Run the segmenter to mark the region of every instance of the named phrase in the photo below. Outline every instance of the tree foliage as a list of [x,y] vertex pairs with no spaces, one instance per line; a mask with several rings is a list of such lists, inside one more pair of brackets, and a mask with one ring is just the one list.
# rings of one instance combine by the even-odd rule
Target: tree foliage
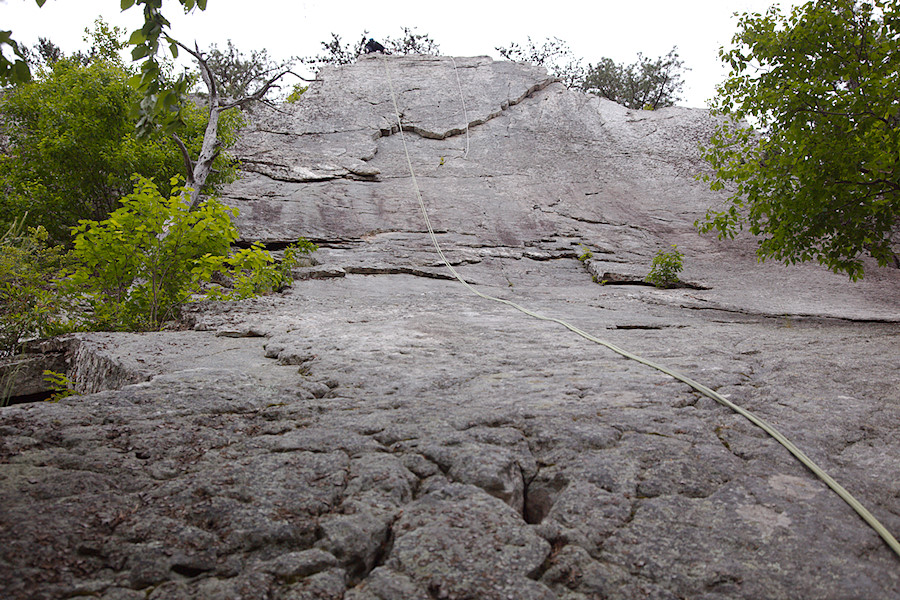
[[654,109],[672,106],[679,100],[678,96],[683,84],[681,73],[684,64],[679,58],[676,47],[666,55],[652,60],[639,53],[636,62],[629,65],[622,63],[615,63],[611,58],[603,58],[595,64],[589,64],[580,87],[589,93],[593,93],[633,109]]
[[339,34],[332,32],[330,40],[321,42],[322,47],[324,52],[316,56],[305,58],[303,62],[314,65],[320,65],[325,64],[340,65],[351,64],[364,52],[364,48],[369,36],[368,31],[364,31],[357,42],[353,43],[344,41]]
[[[365,51],[365,46],[370,37],[369,31],[363,31],[356,42],[345,42],[339,34],[331,32],[331,40],[321,42],[323,52],[313,57],[304,58],[302,62],[313,65],[342,65],[354,63]],[[410,54],[438,55],[440,51],[439,46],[428,34],[419,34],[415,32],[415,28],[402,27],[402,35],[397,38],[386,37],[383,44],[388,53],[405,55]]]
[[[41,78],[9,89],[0,100],[0,117],[7,140],[5,151],[0,156],[0,222],[10,222],[28,211],[34,222],[44,224],[56,241],[69,240],[69,228],[80,219],[102,220],[117,207],[120,198],[131,190],[131,176],[135,173],[167,183],[172,174],[183,170],[183,156],[177,145],[160,131],[152,131],[146,139],[138,139],[132,109],[141,97],[127,82],[128,74],[124,67],[104,60],[97,60],[85,66],[76,59],[62,58]],[[203,111],[195,105],[187,105],[183,113],[183,127],[179,134],[188,150],[199,153],[207,121]],[[217,156],[216,171],[208,182],[212,188],[235,177],[236,169],[229,156]],[[225,148],[234,141],[240,115],[231,115],[222,127]]]
[[[31,80],[31,74],[27,59],[27,49],[13,39],[11,30],[0,30],[0,83],[16,84],[26,82]],[[5,54],[4,47],[8,47],[13,56],[11,60]]]
[[[72,327],[115,329],[154,329],[177,314],[184,301],[201,298],[241,298],[287,287],[291,281],[291,268],[301,256],[317,249],[304,239],[286,250],[280,264],[260,245],[230,253],[230,246],[238,237],[230,218],[233,212],[210,197],[200,202],[206,184],[229,179],[235,170],[221,151],[233,143],[239,121],[238,109],[261,98],[287,70],[284,65],[269,79],[250,78],[243,90],[220,83],[203,51],[186,47],[168,35],[169,22],[160,13],[162,0],[120,0],[123,11],[137,4],[144,8],[145,26],[131,34],[132,59],[142,62],[139,73],[132,75],[117,56],[122,46],[117,29],[99,29],[108,45],[97,45],[90,54],[67,58],[51,43],[43,39],[36,50],[40,61],[38,79],[32,83],[26,55],[8,35],[0,34],[0,44],[10,44],[26,66],[25,77],[16,64],[0,65],[0,76],[15,71],[14,86],[0,97],[3,130],[0,134],[0,209],[14,220],[9,232],[0,242],[0,345],[11,352],[24,336],[43,335],[50,330],[34,319],[50,314],[41,303],[45,293],[57,303],[74,299],[61,313]],[[25,217],[16,218],[25,206],[37,209],[36,218],[62,231],[75,218],[73,249],[65,258],[71,267],[62,272],[48,260],[61,255],[61,248],[48,245],[49,236],[43,228],[32,229],[26,239],[21,233]],[[184,98],[193,80],[190,76],[169,77],[165,48],[172,57],[186,50],[197,62],[206,90],[206,111]],[[136,175],[133,192],[122,198],[122,206],[113,211],[114,198],[124,195],[122,178],[136,172],[157,176],[164,185]],[[178,0],[186,11],[206,7],[206,0]],[[185,170],[187,183],[161,174],[176,172],[179,161]],[[19,291],[23,302],[13,303],[12,287]],[[229,284],[227,288],[209,283],[214,277]]]
[[[140,73],[133,76],[131,83],[141,94],[137,126],[140,135],[146,135],[154,129],[160,128],[167,133],[173,133],[185,124],[184,112],[188,105],[184,100],[193,82],[185,73],[174,78],[166,77],[165,54],[166,48],[172,58],[178,58],[179,44],[167,32],[171,24],[161,11],[163,0],[121,0],[122,11],[129,9],[136,5],[142,8],[144,15],[144,25],[130,35],[128,42],[132,47],[132,60],[141,62]],[[187,14],[195,9],[206,10],[207,0],[178,0]]]
[[440,50],[439,45],[427,34],[419,34],[415,32],[415,28],[402,27],[402,36],[395,38],[387,37],[383,44],[388,51],[393,54],[410,55],[410,54],[427,55],[440,55]]
[[512,43],[508,46],[496,48],[503,58],[518,62],[525,62],[545,67],[552,76],[556,77],[569,88],[575,88],[599,95],[630,108],[651,109],[672,106],[677,100],[683,84],[681,76],[684,67],[675,47],[665,56],[652,60],[639,53],[636,62],[630,65],[615,62],[608,58],[603,58],[595,64],[584,67],[581,59],[576,57],[566,42],[558,38],[548,38],[539,46],[529,36],[524,44]]
[[[138,82],[142,91],[146,92],[148,101],[141,109],[146,109],[172,106],[171,98],[166,92],[170,91],[160,76],[164,71],[156,57],[160,49],[159,41],[160,35],[169,43],[173,54],[177,56],[177,51],[164,31],[171,25],[161,12],[162,0],[120,0],[120,6],[123,11],[131,8],[136,5],[143,8],[145,21],[144,26],[133,35],[130,42],[138,46],[133,53],[134,60],[147,59],[142,70],[142,75]],[[28,61],[28,50],[12,38],[12,31],[0,31],[0,82],[16,85],[32,80],[31,66]],[[205,11],[207,0],[178,0],[186,13],[198,8]],[[11,61],[3,54],[3,46],[9,46],[14,56]],[[47,0],[34,0],[38,7],[42,7]],[[160,98],[150,98],[156,94]],[[179,79],[175,84],[181,84]]]
[[67,262],[63,248],[51,244],[47,230],[42,227],[25,228],[25,216],[12,223],[0,239],[0,320],[0,357],[18,353],[22,341],[31,337],[47,337],[65,332],[70,328],[64,314],[70,313],[73,305],[57,294],[53,281],[59,277]]
[[173,194],[164,197],[152,181],[138,177],[133,192],[122,199],[122,206],[102,221],[83,220],[75,230],[73,254],[77,264],[68,282],[83,292],[91,306],[94,321],[103,329],[156,329],[162,321],[173,318],[178,307],[188,300],[195,287],[193,270],[202,256],[224,256],[237,235],[229,220],[226,207],[216,202],[208,202],[201,209],[190,212],[182,201],[177,179],[172,181]]
[[523,46],[513,41],[508,47],[495,47],[501,56],[506,59],[517,62],[525,62],[545,67],[551,75],[560,79],[567,87],[574,88],[581,87],[585,73],[581,63],[581,59],[576,57],[566,42],[558,38],[547,38],[539,47],[529,36]]
[[51,69],[60,60],[65,57],[63,51],[54,43],[49,38],[39,37],[38,43],[33,47],[33,51],[29,53],[28,58],[29,65],[37,65],[38,68]]
[[[72,268],[65,282],[66,288],[82,297],[90,306],[90,328],[138,330],[158,329],[164,321],[177,317],[181,306],[190,300],[211,297],[222,299],[238,299],[278,290],[291,283],[291,270],[300,254],[312,252],[317,248],[303,239],[281,264],[276,264],[272,256],[259,245],[230,254],[230,246],[239,235],[230,218],[237,212],[212,199],[193,209],[184,204],[180,178],[174,178],[170,183],[171,195],[162,195],[156,184],[146,178],[136,177],[133,192],[124,198],[119,208],[102,221],[83,220],[74,230],[75,240],[71,254]],[[229,291],[208,284],[215,278],[231,282],[233,287]]]
[[[236,109],[244,108],[254,102],[263,100],[270,89],[285,75],[290,72],[290,63],[285,63],[275,68],[275,74],[259,84],[253,92],[237,97],[222,96],[220,83],[209,65],[208,56],[197,48],[192,49],[179,42],[172,40],[175,45],[189,53],[197,63],[201,78],[206,88],[205,99],[207,121],[201,144],[198,153],[193,153],[186,143],[180,138],[177,132],[172,131],[172,137],[181,150],[186,174],[187,188],[185,192],[185,199],[193,210],[200,204],[207,179],[216,174],[216,165],[220,158],[221,149],[234,141],[223,135],[220,125],[225,126]],[[167,127],[162,131],[170,131]]]
[[249,95],[266,82],[272,75],[281,69],[282,65],[276,63],[270,59],[266,50],[252,50],[248,56],[240,51],[229,38],[226,48],[220,50],[215,44],[211,46],[205,58],[209,68],[218,85],[218,92],[223,98],[234,99]]
[[881,265],[898,264],[895,236],[900,218],[900,51],[900,6],[897,0],[822,0],[805,4],[784,15],[775,6],[763,14],[742,14],[731,50],[721,50],[721,57],[733,70],[711,107],[725,118],[703,153],[714,172],[705,178],[713,188],[729,190],[726,207],[708,211],[700,231],[716,231],[720,238],[731,238],[746,225],[758,237],[758,257],[778,259],[789,263],[814,260],[855,280],[863,276],[863,257],[870,254]]

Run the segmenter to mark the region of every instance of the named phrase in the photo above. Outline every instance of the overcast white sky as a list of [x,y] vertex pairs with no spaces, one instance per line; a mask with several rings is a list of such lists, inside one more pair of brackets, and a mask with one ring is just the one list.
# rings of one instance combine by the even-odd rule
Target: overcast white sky
[[[184,42],[198,41],[202,49],[215,42],[222,48],[230,38],[242,51],[265,48],[274,59],[315,55],[333,31],[349,42],[367,29],[374,38],[399,37],[403,26],[416,28],[416,33],[427,33],[439,44],[442,54],[457,56],[487,55],[500,59],[494,47],[525,42],[527,35],[537,42],[555,36],[568,42],[575,55],[593,63],[605,55],[619,62],[634,62],[638,51],[654,59],[676,46],[687,69],[682,105],[703,108],[727,73],[718,60],[718,47],[729,44],[736,27],[735,12],[763,12],[771,5],[779,3],[786,12],[801,0],[563,0],[552,2],[493,2],[466,0],[208,0],[208,9],[185,16],[176,0],[165,0],[164,13],[173,22],[172,35]],[[81,48],[83,32],[98,16],[133,31],[141,22],[141,12],[135,8],[121,13],[119,0],[48,0],[40,10],[34,0],[0,0],[0,29],[12,29],[14,39],[31,46],[39,36],[48,37],[68,52]]]

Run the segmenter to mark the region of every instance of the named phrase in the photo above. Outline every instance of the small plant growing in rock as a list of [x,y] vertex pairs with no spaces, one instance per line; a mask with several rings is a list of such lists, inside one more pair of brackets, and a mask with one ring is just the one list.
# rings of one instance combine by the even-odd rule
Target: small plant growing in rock
[[75,390],[75,382],[64,374],[50,370],[43,370],[44,380],[48,385],[50,391],[54,392],[48,401],[53,402],[57,402],[64,398],[81,394]]
[[589,259],[593,258],[593,253],[588,247],[581,245],[582,253],[578,256],[578,260],[584,263]]
[[288,103],[297,103],[300,99],[303,93],[304,93],[308,90],[308,86],[305,86],[299,83],[298,83],[293,86],[291,93],[286,97],[285,101]]
[[683,268],[683,254],[677,250],[677,246],[673,244],[670,251],[659,250],[654,258],[652,262],[651,269],[645,280],[657,287],[671,287],[680,281],[678,275]]

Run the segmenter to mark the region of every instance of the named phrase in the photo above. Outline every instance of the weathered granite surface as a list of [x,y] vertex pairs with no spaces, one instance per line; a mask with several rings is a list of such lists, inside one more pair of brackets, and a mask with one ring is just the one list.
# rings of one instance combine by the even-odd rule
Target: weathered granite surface
[[[689,374],[774,424],[865,504],[895,535],[900,533],[900,304],[900,271],[874,268],[856,285],[817,267],[756,264],[749,238],[725,244],[697,235],[691,223],[720,198],[692,179],[701,166],[695,144],[712,126],[704,110],[633,111],[561,88],[538,69],[476,58],[451,58],[387,57],[324,73],[297,105],[259,111],[239,150],[248,174],[226,192],[246,238],[281,242],[303,234],[319,241],[318,265],[298,270],[293,290],[240,303],[194,306],[188,317],[194,329],[150,334],[91,334],[69,341],[71,373],[92,395],[0,409],[0,598],[36,598],[509,599],[900,598],[900,559],[840,500],[761,430],[674,380],[546,323],[474,296],[447,276],[425,234],[394,120],[386,69],[397,92],[413,164],[441,244],[462,275],[485,291],[570,322],[609,341]],[[696,287],[659,290],[638,284],[657,250],[675,242],[685,254],[684,278]],[[457,73],[470,124],[467,146]],[[580,263],[584,245],[594,258]]]

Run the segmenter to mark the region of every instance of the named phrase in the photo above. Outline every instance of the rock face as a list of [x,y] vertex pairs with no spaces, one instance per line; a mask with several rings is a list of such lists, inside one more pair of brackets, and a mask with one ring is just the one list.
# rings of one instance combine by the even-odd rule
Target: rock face
[[[371,57],[343,69],[326,71],[297,104],[258,110],[238,149],[246,175],[226,191],[225,200],[239,209],[243,237],[281,243],[302,234],[321,243],[317,265],[297,270],[297,285],[283,295],[192,308],[193,331],[80,336],[69,372],[118,387],[58,402],[0,408],[0,598],[42,598],[505,599],[891,598],[900,596],[900,558],[844,503],[771,439],[742,418],[657,372],[590,343],[560,327],[477,297],[447,275],[425,232],[390,96],[393,85],[417,182],[446,257],[479,289],[562,319],[613,343],[687,373],[774,424],[865,504],[896,536],[900,530],[900,378],[897,366],[900,272],[872,268],[863,283],[852,284],[817,267],[756,264],[750,239],[725,244],[696,234],[692,222],[722,199],[693,180],[702,167],[696,147],[713,125],[705,111],[676,108],[643,113],[564,89],[539,69],[481,58]],[[639,284],[657,250],[672,244],[684,252],[687,287],[661,290]]]

